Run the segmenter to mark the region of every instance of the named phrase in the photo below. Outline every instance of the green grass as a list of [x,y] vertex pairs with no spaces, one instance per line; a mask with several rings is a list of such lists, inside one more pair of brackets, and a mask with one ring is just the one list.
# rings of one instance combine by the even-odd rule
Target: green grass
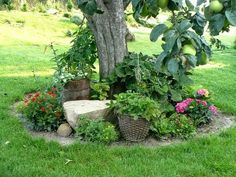
[[[62,50],[69,45],[70,38],[64,38],[64,30],[70,28],[76,28],[70,23],[61,21],[59,17],[43,16],[39,14],[13,12],[9,13],[5,12],[0,12],[0,108],[0,177],[30,177],[34,176],[47,177],[70,177],[99,176],[104,177],[108,176],[121,177],[151,176],[158,177],[190,176],[199,177],[205,176],[209,177],[214,176],[235,176],[236,170],[236,128],[229,129],[219,134],[205,137],[194,138],[183,143],[162,147],[155,147],[151,148],[135,146],[129,147],[110,147],[93,144],[89,144],[83,145],[78,143],[67,147],[63,147],[54,142],[45,142],[45,140],[38,138],[32,138],[24,128],[21,122],[15,116],[11,114],[10,107],[14,102],[23,98],[24,93],[30,92],[41,88],[50,82],[51,78],[53,63],[50,59],[52,56],[50,51],[44,52],[45,46],[52,41],[57,42],[57,48]],[[231,48],[221,52],[215,51],[212,62],[208,65],[197,68],[194,72],[193,78],[196,83],[196,87],[207,87],[212,93],[213,102],[223,111],[236,115],[236,105],[235,101],[236,95],[236,51],[230,45],[233,40],[229,37],[224,39]],[[137,42],[128,44],[131,51],[143,51],[149,54],[160,52],[160,42],[153,46],[148,40],[148,34],[141,32],[136,34]],[[26,21],[25,26],[21,28],[1,23],[1,19],[10,19],[21,18]],[[67,159],[73,160],[70,163],[66,164]],[[21,32],[28,35],[20,36]]]

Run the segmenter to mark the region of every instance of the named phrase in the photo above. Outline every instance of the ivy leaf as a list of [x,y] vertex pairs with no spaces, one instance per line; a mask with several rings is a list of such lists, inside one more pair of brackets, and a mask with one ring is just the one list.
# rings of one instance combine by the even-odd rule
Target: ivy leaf
[[231,25],[236,26],[236,9],[234,10],[227,10],[225,13],[226,16]]
[[153,42],[157,41],[157,40],[160,36],[161,35],[169,28],[164,24],[160,24],[156,26],[152,29],[150,36],[150,40]]
[[173,75],[177,73],[179,69],[179,64],[177,59],[175,58],[173,58],[169,60],[168,64],[167,68],[168,66],[168,70],[172,75],[173,73]]

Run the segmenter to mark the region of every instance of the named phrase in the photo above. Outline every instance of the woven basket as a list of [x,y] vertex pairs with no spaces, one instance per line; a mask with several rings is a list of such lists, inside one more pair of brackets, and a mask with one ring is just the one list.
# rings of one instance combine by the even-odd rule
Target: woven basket
[[133,119],[128,116],[120,116],[118,117],[119,121],[119,127],[122,135],[126,140],[131,141],[141,141],[145,139],[148,134],[149,130],[150,124],[146,119],[140,118],[136,120]]

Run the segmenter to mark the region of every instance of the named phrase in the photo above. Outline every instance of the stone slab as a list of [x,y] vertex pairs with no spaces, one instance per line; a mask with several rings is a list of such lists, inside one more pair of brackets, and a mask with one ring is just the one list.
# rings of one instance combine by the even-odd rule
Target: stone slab
[[108,117],[110,114],[111,113],[107,105],[110,101],[110,100],[101,101],[97,100],[77,100],[75,101],[69,101],[64,103],[63,106],[64,111],[66,120],[70,125],[73,129],[74,128],[79,125],[79,117],[84,116],[89,117],[87,118],[95,119],[103,117],[103,118],[108,120],[109,119]]

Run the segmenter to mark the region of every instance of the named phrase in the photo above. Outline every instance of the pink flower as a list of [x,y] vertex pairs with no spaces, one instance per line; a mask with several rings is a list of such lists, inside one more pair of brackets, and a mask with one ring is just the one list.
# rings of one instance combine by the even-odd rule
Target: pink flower
[[207,106],[207,102],[203,100],[196,100],[198,104],[202,104],[203,106]]
[[179,103],[177,103],[175,107],[177,112],[180,113],[184,113],[189,105],[190,104],[192,103],[193,99],[191,98],[187,98],[187,99]]
[[209,110],[210,110],[212,114],[216,115],[217,113],[217,107],[216,107],[213,105],[212,104],[209,108]]
[[209,95],[209,93],[207,89],[200,89],[197,91],[197,95],[202,96],[208,97]]

